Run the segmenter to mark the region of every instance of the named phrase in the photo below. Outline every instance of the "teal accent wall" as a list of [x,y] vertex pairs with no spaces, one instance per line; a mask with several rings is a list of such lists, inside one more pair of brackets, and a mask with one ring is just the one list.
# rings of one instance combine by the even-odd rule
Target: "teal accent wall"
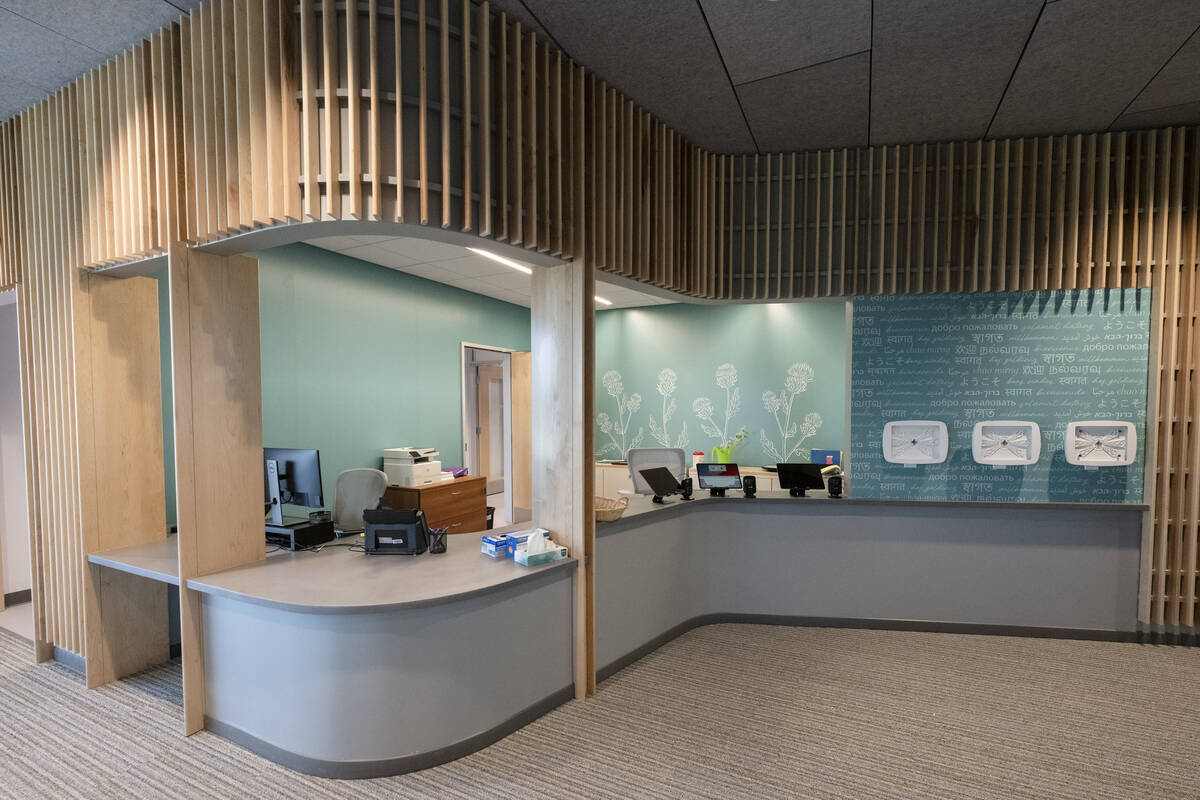
[[682,446],[688,454],[699,449],[710,455],[713,447],[745,431],[732,457],[743,465],[773,464],[780,460],[808,461],[811,449],[846,449],[847,307],[843,301],[811,301],[791,304],[721,305],[680,304],[598,312],[596,326],[595,454],[601,458],[622,458],[630,447]]
[[257,253],[259,261],[264,445],[320,449],[326,506],[332,507],[336,477],[347,468],[380,466],[382,448],[410,445],[438,448],[445,467],[462,463],[461,343],[465,341],[519,350],[530,349],[530,310],[306,245],[291,245]]
[[[1149,289],[1018,292],[1012,293],[857,297],[853,311],[852,428],[849,489],[854,497],[897,499],[1013,501],[1141,502],[1143,486],[1151,296]],[[1088,470],[1067,463],[1064,448],[1066,423],[1084,420],[1115,420],[1135,422],[1138,438],[1137,458],[1128,465]],[[971,439],[974,424],[988,419],[1034,421],[1041,427],[1042,449],[1037,464],[999,469],[974,462]],[[949,449],[946,462],[909,468],[883,460],[882,433],[886,421],[938,420],[948,425]]]

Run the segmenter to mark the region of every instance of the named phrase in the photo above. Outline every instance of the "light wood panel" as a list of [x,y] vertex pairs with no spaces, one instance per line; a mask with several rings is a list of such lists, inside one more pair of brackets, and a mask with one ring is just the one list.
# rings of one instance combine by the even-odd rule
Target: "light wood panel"
[[519,509],[532,512],[532,457],[531,453],[532,407],[532,360],[530,352],[513,352],[510,367],[512,419],[512,494],[514,510]]
[[594,381],[594,269],[582,261],[533,271],[532,283],[531,336],[532,344],[531,415],[540,422],[531,432],[533,518],[581,561],[575,575],[574,612],[575,619],[574,680],[577,699],[595,693],[593,561],[594,539],[593,409],[592,388]]
[[[181,587],[188,579],[258,561],[266,557],[263,531],[261,381],[257,260],[241,257],[224,257],[198,252],[176,243],[169,251],[169,265],[178,531]],[[185,733],[202,730],[205,707],[201,596],[186,587],[180,593]]]

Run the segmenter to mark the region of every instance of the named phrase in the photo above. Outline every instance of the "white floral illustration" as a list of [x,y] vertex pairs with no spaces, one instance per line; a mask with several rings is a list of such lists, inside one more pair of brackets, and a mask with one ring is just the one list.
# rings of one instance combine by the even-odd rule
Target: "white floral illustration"
[[677,409],[677,404],[674,395],[677,388],[677,373],[672,368],[666,368],[659,372],[656,388],[658,392],[662,397],[662,410],[661,423],[651,414],[649,420],[649,428],[651,437],[662,447],[673,447],[685,448],[687,441],[687,421],[683,421],[679,435],[673,445],[668,429],[669,423],[674,416]]
[[[799,425],[791,419],[795,398],[806,391],[814,376],[814,369],[808,363],[794,363],[787,371],[783,392],[767,391],[762,395],[764,409],[774,416],[780,436],[780,443],[777,447],[764,429],[760,429],[761,446],[765,454],[779,463],[785,463],[802,452],[801,447],[805,441],[814,436],[823,423],[821,416],[815,412],[807,413]],[[798,435],[798,439],[789,447],[789,440]]]
[[737,369],[732,363],[726,362],[717,367],[715,374],[715,381],[718,387],[725,390],[726,402],[723,425],[718,425],[714,418],[715,408],[712,400],[707,397],[699,397],[693,403],[693,412],[700,421],[703,432],[718,442],[720,447],[729,447],[738,437],[738,431],[730,433],[731,422],[740,410],[740,390],[737,384],[738,380]]
[[635,414],[640,410],[642,396],[636,392],[626,398],[624,391],[622,375],[619,371],[609,370],[602,377],[601,381],[607,393],[617,401],[617,417],[615,421],[608,413],[602,412],[596,415],[596,422],[601,432],[609,436],[611,441],[596,451],[597,458],[613,453],[619,458],[625,458],[627,450],[639,447],[644,435],[643,429],[639,427],[631,441],[627,435]]

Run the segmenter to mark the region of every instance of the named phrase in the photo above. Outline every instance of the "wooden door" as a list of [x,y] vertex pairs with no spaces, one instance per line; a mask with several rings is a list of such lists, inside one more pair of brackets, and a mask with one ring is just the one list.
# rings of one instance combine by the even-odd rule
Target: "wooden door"
[[[476,446],[475,457],[478,473],[487,477],[487,494],[504,492],[504,458],[503,454],[504,440],[502,399],[503,395],[503,370],[499,364],[481,364],[476,366]],[[498,457],[491,451],[496,446],[500,448]]]

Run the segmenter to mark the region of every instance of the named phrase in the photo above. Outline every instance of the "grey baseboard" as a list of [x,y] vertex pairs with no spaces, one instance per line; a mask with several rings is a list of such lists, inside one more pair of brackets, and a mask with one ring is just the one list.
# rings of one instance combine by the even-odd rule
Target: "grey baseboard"
[[388,759],[353,761],[332,761],[302,756],[280,748],[238,728],[207,716],[204,721],[206,729],[280,765],[302,773],[319,777],[342,779],[358,779],[386,777],[425,769],[458,759],[484,748],[526,725],[574,697],[574,685],[570,684],[522,710],[496,726],[455,743],[424,753]]
[[27,589],[4,594],[4,606],[16,605],[31,602],[32,595],[30,589]]
[[80,655],[56,646],[53,648],[53,660],[58,663],[82,675],[86,675],[86,666],[84,658]]
[[[1120,631],[965,623],[894,619],[869,619],[805,616],[716,613],[696,617],[679,624],[597,670],[597,681],[602,681],[684,633],[701,626],[726,623],[759,624],[799,627],[817,627],[904,631],[1102,641],[1177,644],[1188,644],[1179,634],[1172,637],[1175,641],[1165,641],[1169,634],[1144,631]],[[1150,639],[1157,635],[1162,639]]]

